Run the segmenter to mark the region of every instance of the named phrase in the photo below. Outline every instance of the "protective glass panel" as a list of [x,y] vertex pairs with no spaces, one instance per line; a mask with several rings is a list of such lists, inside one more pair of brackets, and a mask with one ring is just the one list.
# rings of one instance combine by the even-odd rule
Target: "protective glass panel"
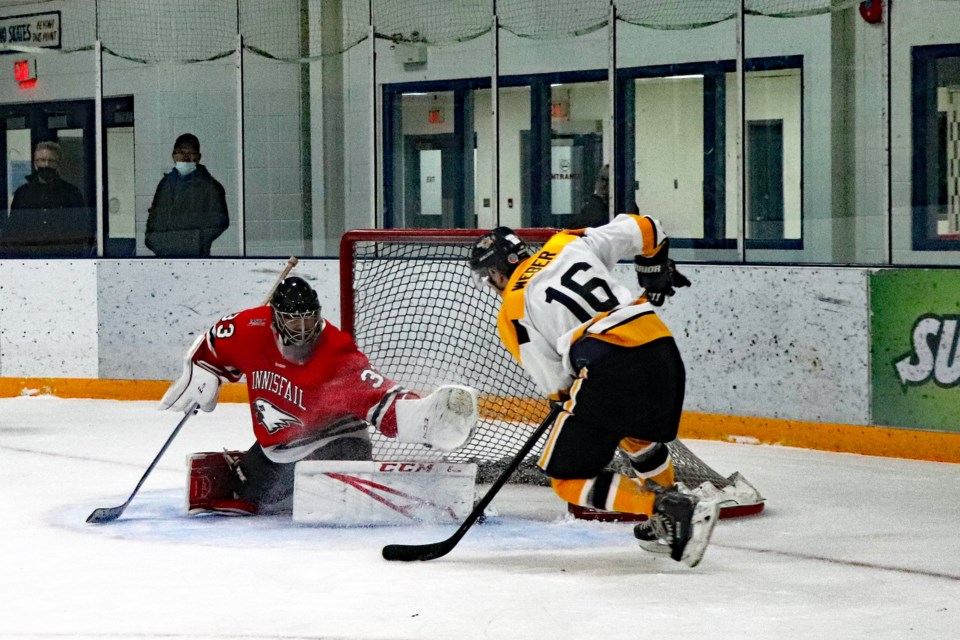
[[[779,240],[798,240],[802,239],[801,172],[801,69],[782,69],[747,72],[745,98],[747,115],[743,138],[745,162],[744,171],[744,195],[746,214],[746,239],[759,241],[746,246],[758,248],[765,243],[775,248]],[[728,74],[728,83],[735,88],[737,80],[735,74]]]
[[[30,129],[14,127],[22,127],[24,123],[22,117],[7,118],[6,139],[6,205],[7,211],[13,200],[16,190],[27,183],[27,178],[32,172],[32,138]],[[4,216],[5,221],[7,212],[5,209]]]
[[703,193],[704,162],[696,161],[702,156],[704,140],[703,133],[704,107],[702,74],[685,74],[658,78],[645,78],[634,81],[635,111],[636,187],[632,195],[643,211],[669,218],[669,235],[679,238],[704,238],[705,223]]
[[[313,226],[310,165],[313,151],[307,114],[311,113],[307,102],[310,98],[310,63],[279,61],[250,50],[244,50],[243,83],[244,242],[246,255],[254,256],[313,255],[311,233]],[[300,16],[292,6],[289,13],[281,18],[297,33]],[[293,57],[297,52],[295,38],[288,53]]]
[[635,207],[642,213],[658,217],[671,238],[671,255],[680,260],[737,260],[739,217],[737,180],[739,104],[735,82],[737,51],[736,9],[732,2],[670,4],[632,3],[620,13],[622,22],[618,25],[618,65],[620,77],[618,114],[622,116],[621,152],[615,178],[618,208],[625,211]]
[[400,148],[393,153],[397,163],[393,167],[394,183],[392,217],[393,226],[417,228],[453,228],[456,209],[461,216],[464,203],[462,188],[464,178],[472,181],[472,176],[457,176],[462,169],[464,151],[455,132],[455,96],[453,91],[439,92],[417,92],[405,93],[397,97],[399,104],[399,127],[393,142]]
[[603,224],[609,220],[609,164],[605,157],[604,123],[609,121],[609,84],[605,81],[591,82],[564,82],[552,83],[550,89],[551,151],[549,216],[544,222],[544,226],[578,228]]
[[588,202],[604,165],[609,164],[612,139],[608,126],[610,110],[608,77],[609,55],[608,2],[579,2],[575,8],[566,2],[510,2],[497,5],[501,23],[499,62],[501,76],[499,100],[500,224],[515,227],[559,227],[584,226],[577,220]]
[[39,5],[30,11],[14,6],[5,7],[0,15],[0,42],[15,49],[6,58],[11,73],[0,87],[0,142],[7,170],[0,172],[0,189],[6,196],[0,219],[0,256],[15,258],[88,258],[97,256],[98,244],[96,206],[97,173],[94,96],[96,64],[93,52],[83,46],[92,43],[92,3],[78,2],[70,6],[54,9],[49,5]]
[[745,21],[746,88],[745,92],[744,167],[744,209],[747,262],[882,263],[887,261],[887,151],[889,141],[885,124],[884,28],[874,13],[881,3],[872,3],[872,9],[848,2],[812,8],[809,15],[792,15],[788,21],[772,15],[749,15]]
[[113,126],[105,131],[107,155],[108,159],[106,183],[109,187],[105,205],[109,231],[107,245],[109,249],[106,255],[125,255],[135,247],[136,235],[136,179],[135,130],[133,126]]
[[894,264],[960,264],[960,42],[955,24],[960,24],[960,3],[929,0],[921,0],[915,3],[898,4],[891,16],[891,135],[893,140],[909,140],[909,144],[892,146],[892,167],[891,198],[893,205],[891,244]]
[[492,202],[494,145],[490,78],[494,62],[491,37],[492,13],[490,3],[474,0],[445,3],[403,2],[374,2],[374,25],[378,33],[390,34],[377,42],[376,80],[384,84],[382,112],[384,120],[382,178],[383,197],[376,214],[388,228],[471,228],[477,226],[478,216],[488,219],[494,209]]

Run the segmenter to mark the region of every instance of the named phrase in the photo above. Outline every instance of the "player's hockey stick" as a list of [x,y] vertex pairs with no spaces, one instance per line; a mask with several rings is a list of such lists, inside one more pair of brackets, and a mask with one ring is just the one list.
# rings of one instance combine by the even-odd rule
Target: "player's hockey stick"
[[[119,518],[131,502],[160,459],[189,418],[197,412],[198,406],[194,404],[185,411],[184,415],[144,473],[132,493],[124,503],[118,506],[97,508],[87,517],[86,522],[97,524],[111,522]],[[268,304],[277,288],[282,281],[298,263],[298,258],[290,257],[285,267],[271,288],[262,305]]]
[[126,501],[118,506],[97,508],[86,519],[87,523],[101,524],[114,521],[122,515],[169,446],[189,418],[197,412],[198,406],[195,402],[185,412],[183,416],[158,453],[148,467],[133,491]]
[[494,483],[453,535],[445,540],[439,542],[420,545],[412,545],[394,544],[385,546],[382,551],[383,558],[389,561],[426,561],[442,557],[451,551],[465,534],[482,515],[495,496],[509,479],[553,422],[561,410],[561,405],[555,404],[548,415],[529,438],[511,461],[506,469]]

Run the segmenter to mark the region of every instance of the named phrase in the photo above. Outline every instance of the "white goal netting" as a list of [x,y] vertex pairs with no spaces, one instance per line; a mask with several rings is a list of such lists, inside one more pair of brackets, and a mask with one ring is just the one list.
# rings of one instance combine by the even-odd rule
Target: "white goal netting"
[[[447,454],[373,435],[376,458],[398,460],[444,460],[479,464],[478,482],[491,482],[522,447],[548,412],[549,408],[532,381],[501,344],[495,330],[500,298],[489,288],[479,289],[471,283],[466,258],[479,231],[349,231],[341,245],[342,324],[375,366],[386,375],[412,389],[426,393],[443,383],[467,384],[479,390],[481,419],[476,434],[460,450]],[[738,503],[763,500],[738,474],[724,478],[679,441],[669,443],[678,481],[690,490],[714,497],[721,494]],[[534,463],[543,446],[542,439],[528,456],[514,480],[522,482],[544,482]],[[550,230],[525,230],[520,233],[535,248],[552,234]]]

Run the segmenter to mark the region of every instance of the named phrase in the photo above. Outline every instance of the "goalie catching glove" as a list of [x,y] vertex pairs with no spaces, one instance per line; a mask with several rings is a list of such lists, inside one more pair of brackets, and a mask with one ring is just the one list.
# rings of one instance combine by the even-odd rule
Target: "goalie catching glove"
[[165,410],[170,409],[178,411],[185,411],[195,403],[203,412],[212,412],[217,403],[220,387],[220,379],[217,375],[191,360],[206,335],[201,334],[194,342],[185,357],[181,376],[168,389],[161,400],[159,410]]
[[669,244],[669,237],[662,243],[657,253],[651,257],[636,255],[634,259],[638,282],[645,291],[648,299],[651,304],[658,307],[663,305],[664,301],[675,294],[675,288],[689,287],[692,282],[676,269],[674,261],[668,258]]
[[396,401],[397,439],[403,443],[422,444],[445,451],[452,451],[464,445],[472,436],[479,417],[477,391],[470,387],[459,385],[445,385],[437,388],[431,395],[421,399],[402,399]]

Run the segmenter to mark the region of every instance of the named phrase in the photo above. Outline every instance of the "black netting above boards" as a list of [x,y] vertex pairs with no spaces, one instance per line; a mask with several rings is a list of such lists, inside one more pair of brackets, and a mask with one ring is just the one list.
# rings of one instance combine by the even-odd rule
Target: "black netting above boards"
[[[571,38],[609,27],[611,14],[620,23],[660,30],[697,29],[738,17],[741,0],[562,0],[297,0],[88,0],[36,0],[38,12],[53,7],[63,12],[63,53],[91,48],[98,39],[107,54],[144,63],[186,63],[217,59],[232,55],[240,47],[251,54],[292,62],[304,62],[342,54],[373,36],[384,40],[441,46],[471,40],[498,28],[522,38],[547,39]],[[748,15],[788,18],[852,10],[861,0],[743,0],[743,12]],[[28,13],[11,1],[3,15]]]
[[[470,249],[483,230],[369,230],[348,232],[341,243],[341,311],[343,328],[352,333],[359,347],[383,374],[424,396],[441,384],[466,384],[480,392],[480,423],[474,436],[463,448],[451,453],[438,452],[419,445],[404,444],[372,432],[375,458],[398,460],[441,460],[478,463],[478,482],[493,481],[549,412],[548,404],[529,377],[500,342],[496,326],[500,298],[491,288],[474,286],[467,263]],[[722,477],[679,441],[669,444],[679,482],[692,489],[705,484],[724,491],[735,479]],[[533,463],[542,450],[543,440],[530,453],[514,480],[525,482],[543,482]],[[535,251],[555,232],[548,229],[526,229],[518,232]]]

